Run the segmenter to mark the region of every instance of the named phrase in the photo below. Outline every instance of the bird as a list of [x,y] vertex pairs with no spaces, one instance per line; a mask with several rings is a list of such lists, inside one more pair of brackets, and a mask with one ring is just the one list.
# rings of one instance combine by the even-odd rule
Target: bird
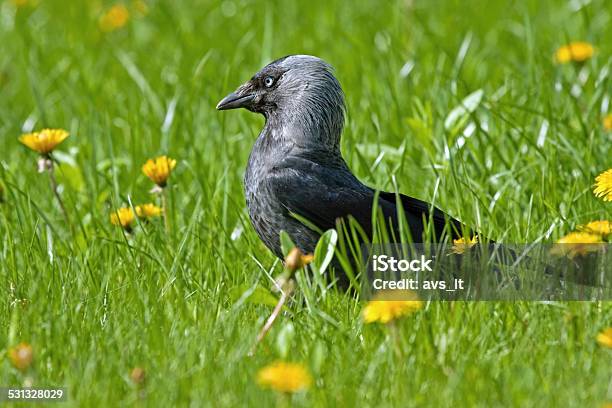
[[352,217],[372,239],[372,210],[375,203],[395,236],[399,236],[400,215],[397,210],[403,211],[413,242],[421,242],[429,223],[436,240],[463,237],[468,229],[462,223],[431,204],[406,195],[379,191],[362,183],[351,171],[341,153],[341,136],[345,122],[346,105],[343,91],[331,65],[318,57],[306,55],[290,55],[271,62],[217,104],[218,111],[242,108],[265,116],[265,124],[251,149],[244,178],[245,195],[250,221],[261,240],[278,258],[283,259],[280,238],[281,231],[285,231],[303,253],[313,253],[322,231],[336,228],[338,222]]

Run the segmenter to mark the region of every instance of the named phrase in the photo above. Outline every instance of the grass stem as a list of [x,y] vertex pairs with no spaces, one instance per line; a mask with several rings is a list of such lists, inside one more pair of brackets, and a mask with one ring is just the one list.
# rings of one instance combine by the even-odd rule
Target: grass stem
[[48,158],[44,158],[45,162],[45,166],[47,171],[49,175],[50,185],[52,191],[59,205],[64,218],[72,234],[74,234],[73,227],[64,204],[58,191],[58,186],[54,170],[55,166],[53,162]]
[[276,305],[271,314],[262,328],[257,337],[256,342],[253,346],[249,353],[250,357],[253,355],[258,345],[265,337],[272,327],[277,318],[281,311],[287,299],[293,291],[294,285],[290,284],[285,284],[282,289],[280,297]]
[[161,194],[162,206],[162,213],[164,220],[164,224],[166,232],[166,233],[170,233],[170,222],[168,216],[168,212],[167,205],[168,207],[167,193],[166,188],[162,188]]

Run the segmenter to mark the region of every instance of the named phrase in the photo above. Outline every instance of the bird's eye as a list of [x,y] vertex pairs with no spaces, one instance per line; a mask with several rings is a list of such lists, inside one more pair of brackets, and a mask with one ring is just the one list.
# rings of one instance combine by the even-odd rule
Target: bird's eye
[[264,79],[264,85],[268,88],[270,88],[274,83],[274,78],[271,76],[266,76]]

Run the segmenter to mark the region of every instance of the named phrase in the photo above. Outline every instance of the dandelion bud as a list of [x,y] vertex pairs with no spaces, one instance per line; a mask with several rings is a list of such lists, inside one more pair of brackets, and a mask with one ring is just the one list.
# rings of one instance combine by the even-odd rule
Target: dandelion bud
[[9,359],[14,367],[23,372],[27,370],[30,366],[32,362],[33,358],[33,351],[32,346],[27,343],[21,343],[14,347],[9,350]]
[[144,383],[144,382],[146,378],[146,374],[144,369],[140,367],[135,367],[131,370],[130,374],[130,378],[133,383],[138,385]]
[[312,262],[313,258],[313,254],[304,254],[296,247],[294,247],[285,258],[285,266],[289,271],[294,272],[299,269],[302,268]]

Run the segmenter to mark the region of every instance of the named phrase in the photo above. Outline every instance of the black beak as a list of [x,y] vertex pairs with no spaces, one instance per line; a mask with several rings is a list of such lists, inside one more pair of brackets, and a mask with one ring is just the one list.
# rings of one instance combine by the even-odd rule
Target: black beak
[[217,104],[216,109],[219,110],[226,110],[239,108],[246,107],[252,102],[256,95],[244,91],[239,88],[236,92],[231,93],[224,98]]

